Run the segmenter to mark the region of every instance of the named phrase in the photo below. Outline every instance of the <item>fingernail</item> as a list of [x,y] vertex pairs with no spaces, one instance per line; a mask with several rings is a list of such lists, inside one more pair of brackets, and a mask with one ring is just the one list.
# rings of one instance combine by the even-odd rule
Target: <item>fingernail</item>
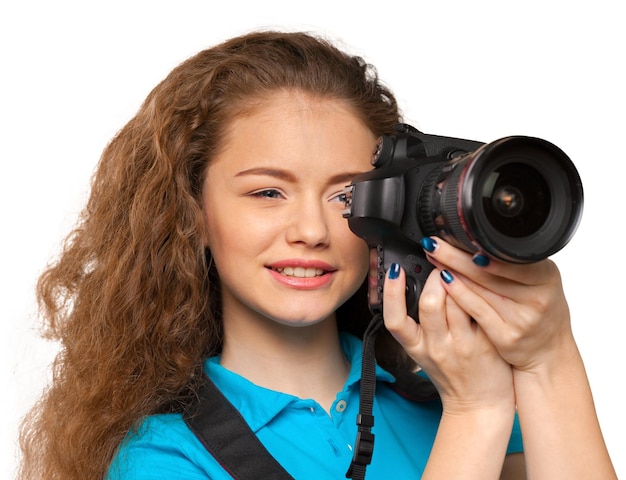
[[474,263],[478,266],[483,267],[485,267],[489,265],[490,261],[489,257],[488,257],[480,253],[475,255],[472,259],[473,263]]
[[437,242],[433,239],[429,237],[425,237],[423,238],[422,238],[420,243],[424,249],[425,250],[430,253],[433,253],[437,247]]
[[388,273],[389,279],[394,280],[398,278],[400,273],[400,265],[397,263],[392,263],[391,265]]
[[446,270],[442,270],[440,274],[440,275],[442,279],[446,284],[450,284],[454,279],[454,278],[450,272]]

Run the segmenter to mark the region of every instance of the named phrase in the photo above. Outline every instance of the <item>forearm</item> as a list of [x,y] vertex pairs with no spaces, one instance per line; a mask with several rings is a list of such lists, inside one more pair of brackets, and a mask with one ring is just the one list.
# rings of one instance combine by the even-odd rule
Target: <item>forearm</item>
[[538,368],[533,371],[514,371],[514,382],[519,415],[523,438],[528,479],[606,479],[616,478],[600,429],[590,388],[582,360],[576,348],[573,344],[553,364],[556,368]]
[[462,478],[466,480],[481,479],[499,479],[513,423],[514,411],[509,408],[505,411],[499,410],[484,411],[452,415],[444,412],[427,466],[422,477],[423,480],[439,480],[443,478]]

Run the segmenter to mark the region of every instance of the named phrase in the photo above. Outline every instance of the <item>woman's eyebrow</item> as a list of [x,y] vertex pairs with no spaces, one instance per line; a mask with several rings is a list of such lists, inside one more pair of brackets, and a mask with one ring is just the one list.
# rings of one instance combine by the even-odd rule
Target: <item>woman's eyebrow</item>
[[360,174],[365,173],[362,171],[357,171],[355,172],[346,172],[335,175],[329,178],[328,183],[329,185],[342,184],[347,184],[351,182],[353,178]]
[[268,176],[283,180],[290,182],[294,182],[297,180],[295,175],[288,171],[280,169],[263,167],[257,167],[249,169],[238,172],[235,176],[237,177],[253,175],[257,175]]
[[[238,172],[235,176],[239,177],[255,175],[272,177],[290,182],[296,182],[297,178],[295,174],[289,171],[281,169],[266,167],[255,167]],[[334,175],[328,179],[327,184],[332,185],[344,183],[350,183],[353,178],[358,175],[364,173],[363,171],[357,171],[353,172],[344,172]]]

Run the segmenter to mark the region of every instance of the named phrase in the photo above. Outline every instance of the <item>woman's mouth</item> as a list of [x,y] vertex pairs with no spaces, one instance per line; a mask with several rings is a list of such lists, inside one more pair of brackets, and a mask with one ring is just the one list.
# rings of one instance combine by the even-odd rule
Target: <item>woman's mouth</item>
[[294,267],[288,266],[286,267],[273,268],[273,270],[283,275],[291,277],[304,278],[310,278],[322,276],[326,271],[320,268],[308,267],[300,267],[298,266]]

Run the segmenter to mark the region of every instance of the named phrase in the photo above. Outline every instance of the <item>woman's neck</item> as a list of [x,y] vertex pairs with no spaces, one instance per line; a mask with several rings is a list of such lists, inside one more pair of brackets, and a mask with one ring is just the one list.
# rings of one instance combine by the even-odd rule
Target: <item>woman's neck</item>
[[338,391],[342,390],[350,370],[350,364],[341,347],[334,317],[323,322],[305,327],[292,327],[269,321],[261,324],[238,324],[238,322],[224,322],[225,338],[221,361],[224,367],[241,375],[256,384],[272,390],[284,392],[302,398],[310,398],[315,400],[328,412]]

